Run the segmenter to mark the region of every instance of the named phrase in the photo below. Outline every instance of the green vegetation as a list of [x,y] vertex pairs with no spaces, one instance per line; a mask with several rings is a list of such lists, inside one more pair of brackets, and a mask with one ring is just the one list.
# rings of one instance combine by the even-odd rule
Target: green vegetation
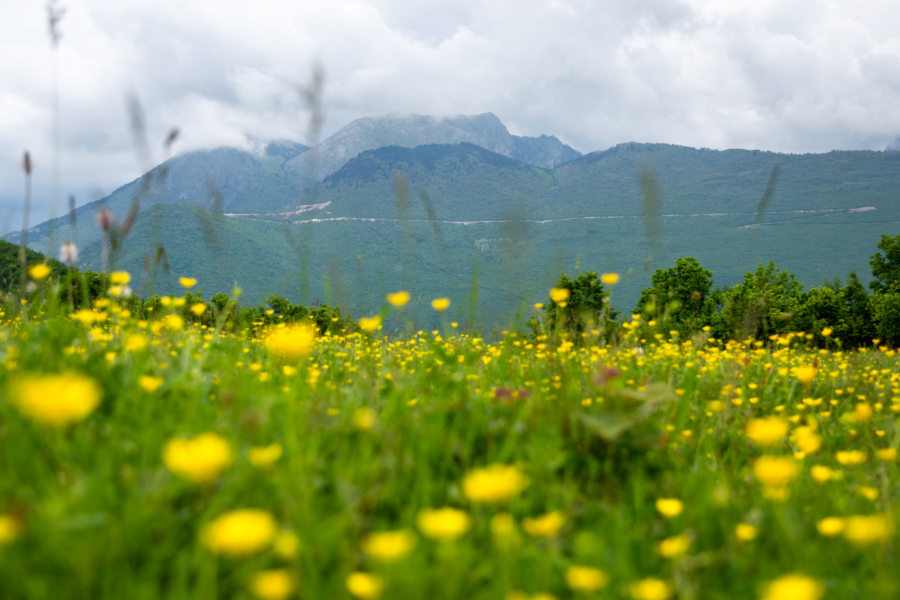
[[[90,309],[68,310],[64,288],[49,276],[32,282],[23,305],[15,293],[6,295],[0,315],[0,582],[4,598],[548,598],[606,597],[633,600],[709,598],[810,599],[861,597],[889,600],[900,594],[895,555],[898,533],[900,380],[896,352],[883,344],[841,351],[825,333],[830,350],[815,347],[815,337],[791,333],[724,343],[701,331],[690,337],[658,331],[646,318],[629,318],[611,343],[587,326],[574,339],[565,330],[533,336],[512,333],[489,339],[458,333],[447,320],[437,332],[388,337],[380,331],[335,333],[328,329],[339,313],[316,313],[275,297],[249,320],[234,319],[234,299],[222,294],[205,303],[196,292],[138,302],[123,293],[129,278],[114,271]],[[769,265],[738,286],[763,323],[782,297],[798,298],[793,279]],[[604,314],[608,290],[593,272],[567,279],[570,300]],[[405,297],[391,296],[383,317],[409,323]],[[815,307],[831,307],[824,292],[816,296]]]

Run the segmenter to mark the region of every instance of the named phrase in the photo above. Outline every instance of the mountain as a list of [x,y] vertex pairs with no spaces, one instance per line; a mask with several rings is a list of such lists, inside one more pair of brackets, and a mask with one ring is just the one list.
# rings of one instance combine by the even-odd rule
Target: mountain
[[[438,324],[428,302],[438,296],[452,297],[451,318],[502,327],[515,314],[527,315],[533,303],[542,301],[561,273],[580,270],[613,271],[624,275],[611,296],[616,309],[630,311],[655,268],[670,266],[677,257],[693,256],[714,272],[716,285],[732,285],[758,264],[773,260],[809,287],[856,269],[868,281],[868,262],[882,233],[895,234],[900,222],[900,152],[837,152],[797,155],[745,150],[719,151],[661,144],[626,143],[551,166],[536,165],[470,142],[382,147],[360,152],[315,185],[290,167],[309,152],[293,142],[276,142],[259,155],[224,149],[178,156],[99,202],[79,209],[74,230],[65,218],[30,230],[29,244],[52,255],[62,238],[74,239],[81,250],[81,266],[93,269],[114,266],[132,271],[138,292],[180,293],[177,276],[196,276],[206,294],[243,288],[242,302],[255,305],[274,292],[300,302],[335,302],[357,315],[379,311],[385,293],[407,288],[415,297],[408,310],[424,327]],[[93,219],[102,202],[121,220],[136,196],[143,210],[114,258]],[[146,268],[160,247],[164,248],[168,270]],[[462,119],[467,128],[478,121],[491,131],[492,115]]]
[[511,135],[498,117],[491,113],[470,116],[438,117],[419,115],[395,115],[358,119],[345,126],[312,150],[289,161],[287,165],[288,169],[309,175],[311,168],[315,167],[317,176],[322,179],[338,171],[346,162],[365,151],[388,146],[414,147],[433,144],[453,144],[468,142],[504,156],[537,166],[553,167],[579,157],[581,153],[566,145],[553,136],[525,137]]

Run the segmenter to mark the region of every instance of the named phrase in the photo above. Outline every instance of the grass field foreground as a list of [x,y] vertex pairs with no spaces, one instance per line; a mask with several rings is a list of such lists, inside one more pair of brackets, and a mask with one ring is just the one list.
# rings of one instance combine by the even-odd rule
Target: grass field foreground
[[303,322],[237,334],[184,322],[172,297],[170,311],[139,321],[110,296],[75,314],[7,305],[0,328],[0,592],[4,598],[473,598],[528,599],[569,598],[798,600],[900,597],[900,571],[897,567],[900,421],[900,371],[894,351],[879,345],[846,352],[808,349],[803,335],[723,343],[703,335],[688,340],[653,330],[635,314],[617,344],[510,333],[489,340],[458,332],[449,322],[443,330],[384,337],[375,320],[360,325],[371,332],[321,336]]

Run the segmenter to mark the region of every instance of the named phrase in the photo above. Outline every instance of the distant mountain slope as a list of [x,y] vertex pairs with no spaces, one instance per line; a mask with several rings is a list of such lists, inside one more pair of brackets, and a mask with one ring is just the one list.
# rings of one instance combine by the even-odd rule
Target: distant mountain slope
[[485,113],[476,116],[437,117],[418,115],[401,116],[395,115],[358,119],[345,126],[311,151],[315,153],[314,163],[309,155],[298,156],[287,163],[288,169],[308,175],[311,164],[316,164],[318,178],[324,178],[336,172],[348,161],[363,152],[387,146],[398,146],[410,148],[433,144],[454,144],[467,142],[504,156],[537,166],[552,167],[577,158],[582,154],[552,136],[528,137],[513,136],[493,113]]

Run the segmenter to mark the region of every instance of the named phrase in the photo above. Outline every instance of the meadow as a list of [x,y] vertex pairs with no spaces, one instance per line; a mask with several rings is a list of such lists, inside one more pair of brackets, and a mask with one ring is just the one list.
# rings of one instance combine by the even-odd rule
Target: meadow
[[[486,339],[459,330],[436,301],[439,329],[386,335],[377,316],[359,321],[360,332],[323,335],[306,322],[228,329],[221,318],[203,326],[183,317],[184,303],[196,315],[216,309],[192,297],[165,297],[149,319],[133,315],[122,298],[128,274],[112,274],[110,293],[77,312],[43,300],[60,292],[32,269],[31,297],[4,304],[0,321],[0,595],[4,598],[396,598],[546,600],[553,598],[796,600],[900,597],[900,572],[897,568],[900,422],[900,373],[895,352],[878,341],[859,349],[813,348],[804,334],[780,334],[764,340],[720,341],[703,332],[685,339],[633,314],[613,344],[589,327],[578,337],[503,332]],[[385,298],[382,317],[403,321],[407,294]]]

